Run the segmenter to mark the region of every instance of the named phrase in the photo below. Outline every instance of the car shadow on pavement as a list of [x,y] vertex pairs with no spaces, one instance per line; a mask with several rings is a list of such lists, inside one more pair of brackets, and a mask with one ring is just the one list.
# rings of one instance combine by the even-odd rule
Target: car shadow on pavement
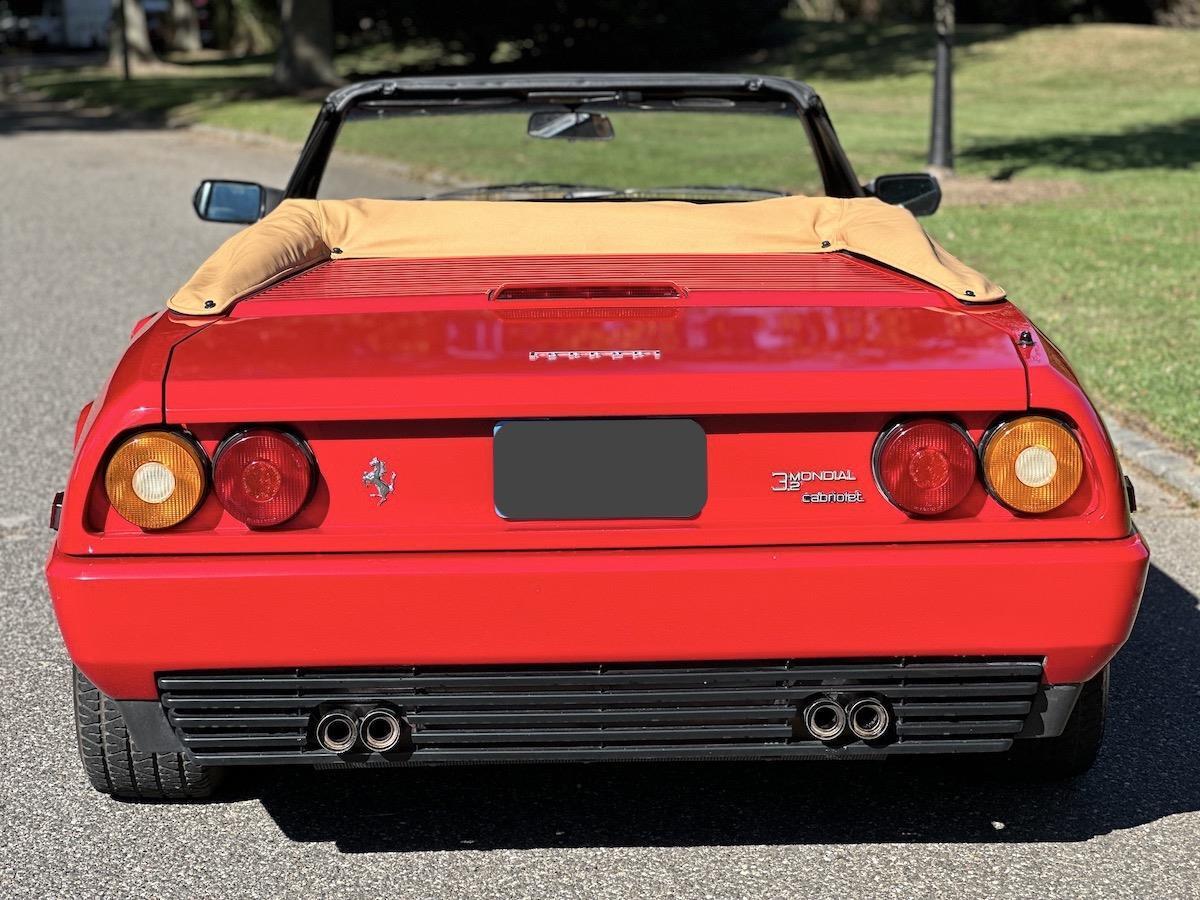
[[1153,567],[1135,632],[1114,665],[1108,736],[1096,767],[1072,784],[1019,781],[996,763],[921,760],[883,763],[646,763],[469,767],[336,772],[285,769],[236,772],[227,787],[226,799],[259,799],[287,837],[297,842],[331,842],[347,853],[576,847],[907,842],[1077,841],[1200,808],[1200,753],[1194,724],[1200,717],[1200,621],[1196,596]]

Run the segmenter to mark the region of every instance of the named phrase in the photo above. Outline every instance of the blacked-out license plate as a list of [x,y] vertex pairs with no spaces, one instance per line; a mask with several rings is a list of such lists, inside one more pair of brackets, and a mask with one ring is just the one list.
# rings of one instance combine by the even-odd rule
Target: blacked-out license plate
[[494,503],[498,515],[511,520],[689,518],[698,515],[707,500],[707,461],[706,434],[693,419],[666,419],[606,419],[505,421],[496,426],[493,439]]

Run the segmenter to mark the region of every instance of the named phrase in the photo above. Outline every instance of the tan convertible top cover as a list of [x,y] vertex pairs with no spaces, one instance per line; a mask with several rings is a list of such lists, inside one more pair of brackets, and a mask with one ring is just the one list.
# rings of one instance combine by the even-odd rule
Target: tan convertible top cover
[[392,258],[396,259],[627,254],[722,254],[852,252],[901,270],[971,303],[1001,299],[1004,291],[942,249],[907,211],[872,198],[847,199],[798,197],[702,205],[677,201],[575,203],[490,201],[287,200],[270,214],[227,240],[168,302],[170,309],[189,314],[218,314],[239,299],[314,264],[327,259]]

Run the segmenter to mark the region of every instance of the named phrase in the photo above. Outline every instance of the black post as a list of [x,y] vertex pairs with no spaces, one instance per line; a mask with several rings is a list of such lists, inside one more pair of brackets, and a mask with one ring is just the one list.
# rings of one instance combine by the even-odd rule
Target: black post
[[117,0],[118,16],[118,27],[121,39],[121,44],[123,79],[128,82],[131,79],[129,45],[128,39],[126,10],[125,6],[126,0]]
[[930,142],[928,157],[929,168],[936,174],[943,175],[952,174],[954,168],[953,135],[952,49],[955,24],[955,13],[953,0],[936,0],[935,5],[935,23],[937,35]]

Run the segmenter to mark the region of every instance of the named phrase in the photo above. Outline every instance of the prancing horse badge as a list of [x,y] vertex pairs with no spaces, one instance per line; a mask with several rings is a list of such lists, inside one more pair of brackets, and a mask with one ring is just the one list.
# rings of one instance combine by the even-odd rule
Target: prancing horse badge
[[396,475],[395,471],[391,472],[390,479],[385,479],[385,473],[387,469],[386,463],[377,457],[373,457],[369,463],[370,467],[362,476],[363,484],[376,490],[370,496],[379,500],[379,506],[383,504],[394,490]]

